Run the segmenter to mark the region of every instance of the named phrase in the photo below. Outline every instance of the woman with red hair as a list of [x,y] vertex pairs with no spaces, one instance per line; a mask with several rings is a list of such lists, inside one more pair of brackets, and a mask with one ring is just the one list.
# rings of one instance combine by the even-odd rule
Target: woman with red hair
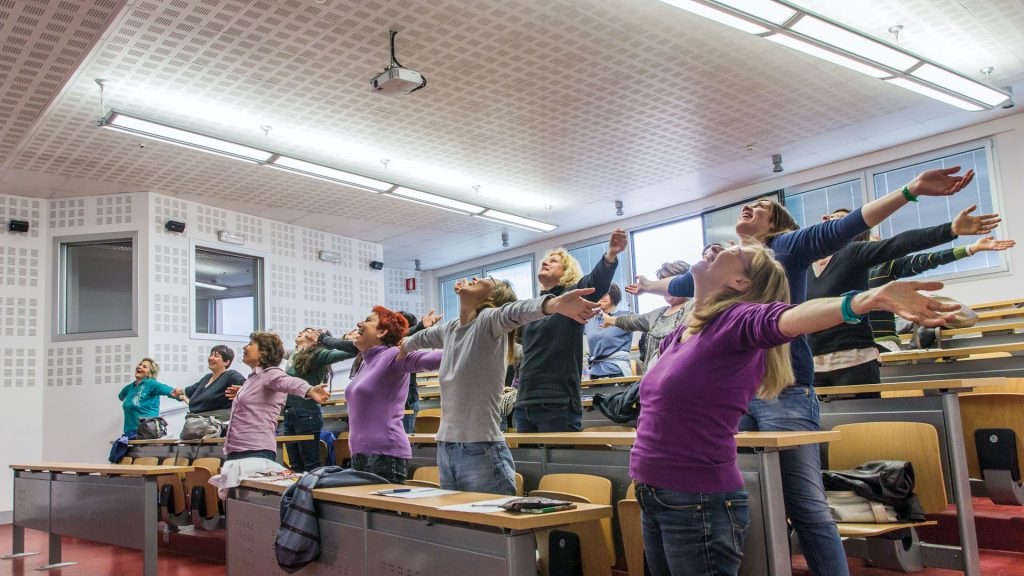
[[407,478],[411,449],[403,424],[404,409],[408,391],[409,373],[439,369],[441,358],[441,351],[418,351],[396,360],[399,350],[397,346],[408,330],[408,323],[404,316],[381,306],[376,306],[368,317],[357,325],[357,336],[354,343],[363,359],[345,392],[349,422],[349,441],[353,468],[373,473],[399,485]]

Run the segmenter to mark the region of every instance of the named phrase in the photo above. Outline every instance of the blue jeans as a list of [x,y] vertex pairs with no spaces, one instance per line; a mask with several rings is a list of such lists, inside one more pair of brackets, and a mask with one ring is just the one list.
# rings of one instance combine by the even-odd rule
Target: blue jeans
[[[784,498],[787,513],[797,534],[809,568],[815,576],[849,576],[849,571],[845,551],[828,507],[821,475],[820,453],[818,445],[812,444],[779,452]],[[740,419],[740,431],[817,431],[820,427],[819,403],[812,387],[795,385],[784,390],[775,401],[753,399],[748,407],[749,412]]]
[[418,411],[416,408],[412,408],[413,412],[410,414],[405,414],[403,417],[403,425],[404,429],[407,434],[411,434],[415,432],[414,426],[416,417]]
[[469,443],[437,442],[437,459],[441,489],[515,495],[515,471],[511,453],[506,443],[502,442],[475,442]]
[[578,432],[582,430],[582,414],[572,409],[569,405],[557,404],[535,404],[516,407],[512,415],[517,433],[560,432]]
[[309,441],[287,443],[286,447],[291,469],[298,472],[311,471],[321,466],[320,457],[320,443],[319,438],[323,425],[322,413],[319,408],[314,410],[309,409],[286,407],[284,413],[283,429],[285,435],[312,435],[314,439]]
[[750,525],[749,496],[745,490],[716,493],[682,493],[638,483],[636,487],[636,496],[640,507],[644,547],[648,566],[653,576],[736,576],[742,558],[743,542]]

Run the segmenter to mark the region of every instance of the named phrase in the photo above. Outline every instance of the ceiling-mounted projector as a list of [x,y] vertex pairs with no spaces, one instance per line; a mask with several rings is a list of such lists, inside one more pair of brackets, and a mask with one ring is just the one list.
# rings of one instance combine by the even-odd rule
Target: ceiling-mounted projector
[[427,82],[426,77],[417,71],[403,67],[396,59],[394,41],[396,33],[393,29],[390,33],[390,48],[391,58],[390,63],[382,73],[370,80],[371,92],[389,95],[394,94],[407,94],[425,87]]

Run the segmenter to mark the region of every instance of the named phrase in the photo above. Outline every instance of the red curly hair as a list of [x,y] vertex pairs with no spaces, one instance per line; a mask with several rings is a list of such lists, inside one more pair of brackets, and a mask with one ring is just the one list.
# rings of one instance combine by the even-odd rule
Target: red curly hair
[[379,329],[388,331],[383,338],[385,345],[390,346],[395,346],[405,335],[409,327],[408,321],[402,314],[390,310],[382,306],[375,306],[371,311],[378,316],[378,325]]

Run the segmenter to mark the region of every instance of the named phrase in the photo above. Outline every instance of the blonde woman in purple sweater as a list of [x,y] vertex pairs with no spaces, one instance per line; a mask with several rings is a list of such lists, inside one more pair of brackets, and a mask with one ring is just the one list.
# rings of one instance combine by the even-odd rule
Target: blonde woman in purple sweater
[[872,309],[888,310],[925,325],[941,325],[957,307],[943,304],[918,294],[918,290],[937,290],[943,286],[938,282],[894,282],[881,288],[834,298],[811,300],[797,306],[789,305],[789,287],[785,270],[764,246],[746,244],[711,254],[691,268],[695,284],[694,308],[686,323],[662,341],[660,360],[644,378],[640,391],[642,411],[630,460],[630,474],[637,483],[636,492],[642,512],[643,537],[648,562],[654,576],[737,575],[744,537],[749,525],[749,502],[736,461],[735,436],[741,416],[754,396],[771,400],[794,381],[788,342],[803,334],[815,332],[846,322],[858,322]]
[[361,361],[355,374],[345,391],[349,423],[349,444],[354,469],[371,472],[397,484],[405,483],[412,449],[403,425],[404,408],[408,393],[410,373],[438,369],[441,362],[441,351],[416,351],[396,360],[400,350],[397,345],[407,332],[408,323],[404,316],[378,305],[367,318],[358,324],[355,346],[360,351]]

